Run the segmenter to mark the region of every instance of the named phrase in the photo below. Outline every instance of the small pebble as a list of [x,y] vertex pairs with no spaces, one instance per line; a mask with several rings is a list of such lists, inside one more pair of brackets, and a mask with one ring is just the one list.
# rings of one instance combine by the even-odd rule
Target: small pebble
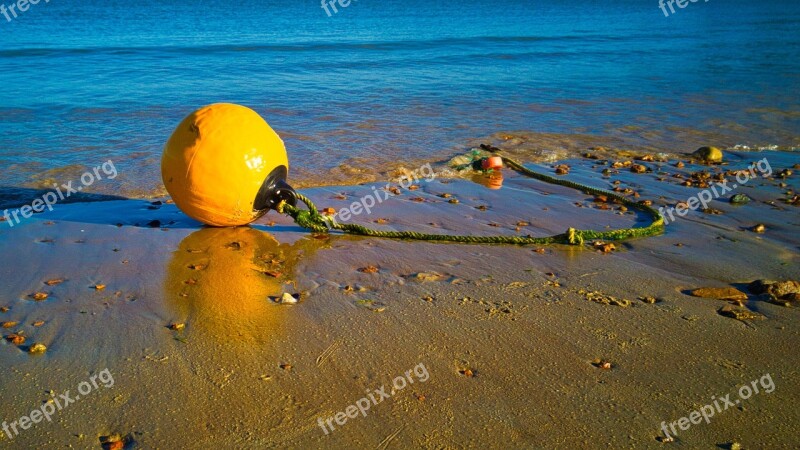
[[472,370],[468,368],[467,369],[459,370],[459,373],[466,377],[471,378],[475,376],[475,372]]
[[20,334],[15,333],[10,335],[6,336],[6,340],[15,345],[20,345],[24,344],[25,340],[26,340],[25,337]]
[[298,300],[292,295],[288,293],[284,293],[281,298],[279,303],[282,304],[294,304],[298,303]]
[[44,344],[38,343],[32,345],[29,349],[29,353],[34,354],[41,354],[45,352],[46,352],[47,348]]

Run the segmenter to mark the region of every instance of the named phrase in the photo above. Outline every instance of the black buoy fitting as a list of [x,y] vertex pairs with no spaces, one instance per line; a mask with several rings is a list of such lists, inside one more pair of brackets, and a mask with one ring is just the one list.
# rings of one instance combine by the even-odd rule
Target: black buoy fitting
[[278,166],[266,177],[256,197],[253,207],[255,211],[264,212],[271,209],[276,209],[279,204],[283,201],[293,206],[297,205],[297,195],[295,191],[286,181],[288,170],[285,166]]

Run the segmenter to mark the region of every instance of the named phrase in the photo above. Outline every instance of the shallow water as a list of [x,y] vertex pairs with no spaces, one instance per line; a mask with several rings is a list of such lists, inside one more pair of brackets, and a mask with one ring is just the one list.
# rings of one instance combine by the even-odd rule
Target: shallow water
[[77,3],[59,2],[39,3],[9,23],[0,15],[0,161],[5,169],[2,187],[40,187],[53,179],[61,183],[71,179],[63,167],[91,167],[112,158],[120,170],[119,179],[91,186],[90,191],[143,197],[162,192],[158,167],[161,148],[176,124],[194,108],[221,100],[242,103],[259,111],[283,137],[290,153],[294,181],[304,185],[376,180],[393,162],[446,157],[478,139],[503,131],[524,131],[535,144],[543,131],[560,137],[560,147],[543,138],[546,148],[532,160],[609,135],[623,147],[650,146],[684,152],[703,144],[800,147],[800,111],[800,4],[795,1],[754,2],[741,0],[697,2],[665,18],[655,1],[575,2],[504,0],[488,2],[358,1],[329,18],[316,1],[168,2],[89,1]]

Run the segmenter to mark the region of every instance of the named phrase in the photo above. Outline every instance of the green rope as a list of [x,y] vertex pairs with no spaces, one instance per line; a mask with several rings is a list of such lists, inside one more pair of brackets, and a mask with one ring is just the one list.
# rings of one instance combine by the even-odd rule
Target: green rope
[[531,171],[512,159],[503,157],[503,162],[509,167],[524,175],[542,181],[584,191],[589,194],[602,195],[615,200],[624,205],[643,211],[652,217],[652,222],[647,227],[629,228],[605,231],[568,229],[565,233],[544,237],[496,235],[492,236],[474,236],[431,234],[408,231],[380,231],[356,224],[339,224],[331,217],[320,214],[313,202],[305,196],[298,193],[297,198],[305,204],[308,209],[302,209],[284,202],[279,203],[277,210],[292,217],[299,226],[320,233],[328,233],[331,229],[357,235],[386,238],[483,244],[512,244],[521,245],[534,244],[538,245],[558,244],[582,245],[588,240],[617,241],[663,234],[664,220],[659,211],[642,203],[631,200],[615,193],[542,174]]

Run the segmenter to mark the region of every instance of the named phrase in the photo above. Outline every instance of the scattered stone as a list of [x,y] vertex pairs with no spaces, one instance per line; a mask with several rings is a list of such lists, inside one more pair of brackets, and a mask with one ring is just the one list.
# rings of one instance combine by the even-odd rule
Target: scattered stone
[[714,163],[722,162],[723,158],[723,152],[719,148],[707,146],[697,149],[694,153],[690,154],[695,158],[705,162]]
[[358,271],[364,273],[370,273],[370,274],[379,272],[379,266],[370,265],[362,268],[359,268]]
[[96,285],[92,287],[97,291],[101,291],[105,289],[106,287],[106,285],[102,284],[96,284]]
[[755,294],[769,293],[779,297],[781,297],[787,294],[796,293],[800,293],[800,282],[791,280],[783,281],[778,281],[762,280],[764,279],[751,282],[748,286],[748,289]]
[[185,323],[173,323],[169,325],[169,329],[175,331],[181,331],[185,329]]
[[718,310],[718,313],[723,316],[733,318],[737,320],[743,321],[752,320],[762,320],[766,318],[766,317],[759,313],[750,310],[744,307],[731,305],[726,305]]
[[745,204],[750,202],[751,198],[745,194],[738,193],[730,197],[729,202],[733,204]]
[[594,291],[590,292],[582,289],[577,292],[584,296],[587,300],[606,305],[611,305],[623,307],[628,307],[633,303],[629,300],[625,299],[618,299],[612,296],[604,294],[598,291]]
[[800,206],[800,195],[793,195],[795,196],[788,195],[787,198],[783,199],[784,202],[788,204],[796,206]]
[[48,298],[49,294],[42,292],[37,292],[35,293],[30,295],[31,298],[36,301],[42,301]]
[[644,296],[637,298],[641,301],[648,304],[654,304],[658,302],[658,301],[655,297],[649,296]]
[[764,224],[757,224],[751,228],[751,232],[752,231],[756,233],[764,233],[766,230],[766,228]]
[[280,364],[280,368],[287,371],[291,371],[293,367],[291,364],[287,364],[283,363],[285,364]]
[[648,170],[646,166],[639,164],[633,164],[631,167],[631,172],[636,173],[644,173]]
[[321,212],[323,212],[321,213],[327,216],[333,216],[336,212],[336,210],[335,209],[331,207],[326,207],[328,208],[324,208]]
[[124,449],[127,444],[135,445],[132,436],[130,435],[123,437],[118,434],[113,435],[105,436],[100,437],[101,447],[105,450],[120,450]]
[[795,307],[800,305],[800,294],[796,293],[787,294],[779,298],[774,296],[775,295],[766,294],[768,297],[767,301],[774,304],[786,307]]
[[756,280],[747,287],[751,292],[763,296],[765,300],[771,303],[787,307],[797,305],[800,301],[800,282],[792,280],[782,281],[778,281]]
[[11,334],[6,336],[6,340],[11,343],[15,345],[23,345],[26,339],[21,333],[13,333]]
[[282,297],[280,299],[279,303],[282,304],[294,304],[298,303],[298,299],[296,297],[289,293],[283,293]]
[[556,166],[555,167],[555,173],[558,175],[565,175],[569,174],[570,168],[570,166],[566,164],[561,164]]
[[594,359],[591,364],[596,367],[600,369],[606,370],[610,370],[613,366],[611,362],[603,359]]
[[443,280],[446,276],[436,272],[431,272],[427,273],[425,272],[421,272],[413,275],[410,277],[416,280],[422,282],[434,282]]
[[44,344],[39,343],[35,343],[28,350],[30,354],[42,354],[46,352],[47,348]]
[[103,445],[104,449],[107,450],[123,450],[124,448],[124,443],[121,441],[112,441],[114,442],[109,442]]
[[54,286],[62,283],[66,280],[59,278],[61,279],[53,279],[45,281],[44,284],[48,285],[49,286]]
[[40,327],[44,325],[45,323],[46,322],[39,320],[41,321],[36,321],[32,323],[32,326],[36,327]]
[[690,295],[703,298],[709,298],[728,301],[735,300],[747,301],[747,295],[735,288],[730,287],[722,288],[706,287],[708,288],[699,288],[690,292]]
[[454,198],[452,198],[448,200],[448,203],[453,204],[458,204],[459,202],[459,200]]
[[622,162],[620,161],[616,161],[612,163],[610,167],[613,169],[617,169],[625,167],[629,167],[632,164],[631,161],[626,161]]
[[595,249],[600,251],[604,253],[608,253],[613,251],[617,249],[616,248],[615,244],[611,243],[606,243],[602,241],[596,241],[592,244]]
[[464,376],[470,378],[475,377],[477,371],[473,371],[472,369],[468,368],[466,369],[459,370],[459,373]]

